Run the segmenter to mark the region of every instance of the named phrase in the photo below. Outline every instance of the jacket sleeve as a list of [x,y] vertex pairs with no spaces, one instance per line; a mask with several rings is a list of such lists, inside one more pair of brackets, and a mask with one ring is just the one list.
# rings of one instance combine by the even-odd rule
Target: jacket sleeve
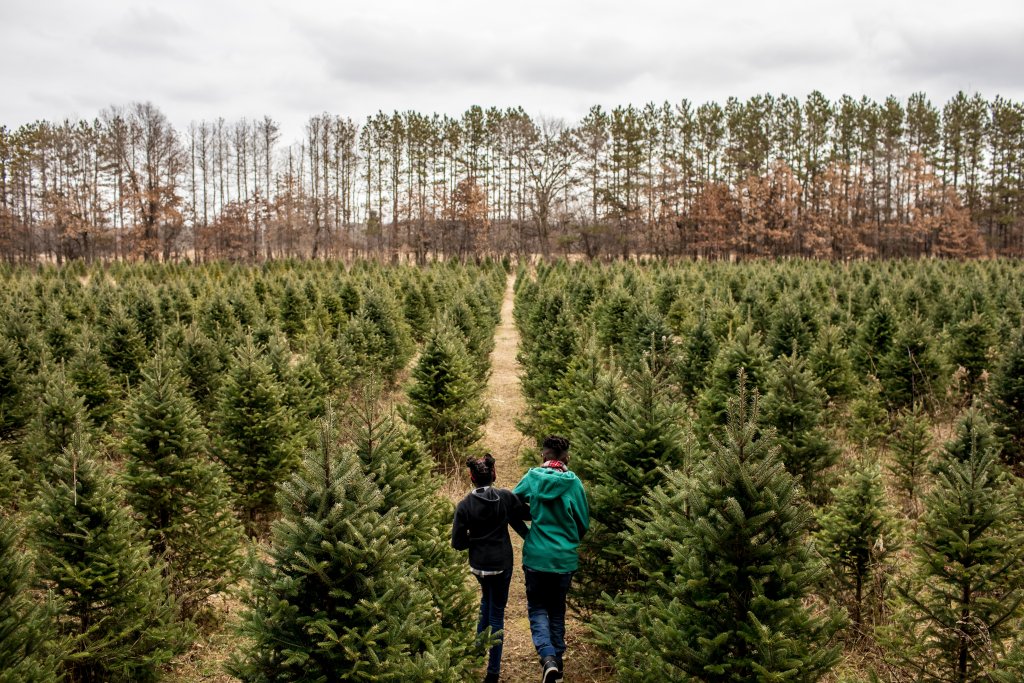
[[529,532],[529,528],[524,522],[532,519],[529,508],[514,492],[509,492],[508,496],[509,510],[508,517],[510,525],[520,537],[525,538]]
[[581,540],[590,526],[589,509],[586,493],[581,482],[577,482],[578,484],[575,490],[574,502],[575,520],[577,527],[579,537]]
[[464,506],[460,503],[456,508],[452,528],[452,537],[451,544],[454,549],[459,550],[465,550],[469,548],[469,529],[466,523]]

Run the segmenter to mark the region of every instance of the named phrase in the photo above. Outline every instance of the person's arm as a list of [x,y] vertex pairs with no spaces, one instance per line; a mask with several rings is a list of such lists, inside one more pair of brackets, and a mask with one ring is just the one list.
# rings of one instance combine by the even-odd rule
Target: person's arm
[[590,522],[589,513],[589,507],[585,490],[579,481],[575,490],[574,501],[574,517],[576,522],[579,538],[582,539],[589,527]]
[[509,492],[509,524],[516,532],[520,537],[525,538],[529,532],[529,528],[525,523],[526,520],[531,520],[530,510],[514,492]]
[[459,550],[465,550],[469,548],[469,529],[466,523],[464,506],[460,503],[456,508],[452,529],[452,537],[451,544],[454,549]]

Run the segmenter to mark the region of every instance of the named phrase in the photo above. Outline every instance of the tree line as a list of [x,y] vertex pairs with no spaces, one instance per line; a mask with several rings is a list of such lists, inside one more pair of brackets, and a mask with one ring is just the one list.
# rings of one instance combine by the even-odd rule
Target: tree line
[[348,117],[326,113],[310,117],[300,140],[285,144],[273,118],[198,121],[179,131],[152,102],[105,109],[93,120],[40,121],[11,129],[0,126],[0,256],[9,261],[85,259],[263,259],[371,254],[404,255],[418,260],[485,253],[581,253],[591,258],[643,254],[711,258],[795,255],[837,259],[866,257],[1012,255],[1024,254],[1024,104],[1003,98],[959,93],[939,107],[923,93],[881,101],[844,96],[833,102],[816,90],[804,98],[770,94],[698,104],[688,101],[592,109],[577,123],[531,116],[521,108],[471,108],[460,117],[407,111],[371,115],[361,124]]

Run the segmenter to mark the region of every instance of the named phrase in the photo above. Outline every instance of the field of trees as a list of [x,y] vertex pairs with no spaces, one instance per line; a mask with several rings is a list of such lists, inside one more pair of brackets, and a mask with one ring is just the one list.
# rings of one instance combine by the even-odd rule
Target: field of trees
[[1024,266],[1016,260],[638,261],[386,265],[373,261],[273,261],[259,265],[122,262],[0,267],[0,682],[29,681],[470,681],[481,673],[487,642],[475,636],[476,603],[465,559],[450,548],[451,488],[461,489],[459,462],[481,449],[496,324],[513,320],[519,332],[521,467],[531,463],[538,437],[565,433],[591,503],[592,522],[571,597],[577,617],[572,632],[601,653],[567,659],[567,681],[1017,681],[1024,675]]
[[354,254],[399,255],[421,261],[438,255],[583,253],[591,257],[641,254],[725,257],[801,255],[836,259],[930,255],[1024,255],[1024,107],[1020,102],[960,93],[943,103],[934,103],[923,93],[881,101],[845,96],[833,102],[816,90],[805,97],[765,94],[742,100],[594,107],[578,122],[531,117],[524,109],[471,108],[459,117],[417,111],[379,113],[362,122],[328,112],[310,117],[300,140],[285,140],[274,118],[198,120],[178,130],[152,102],[108,108],[92,119],[36,122],[0,130],[0,258],[10,261],[84,259],[264,259]]

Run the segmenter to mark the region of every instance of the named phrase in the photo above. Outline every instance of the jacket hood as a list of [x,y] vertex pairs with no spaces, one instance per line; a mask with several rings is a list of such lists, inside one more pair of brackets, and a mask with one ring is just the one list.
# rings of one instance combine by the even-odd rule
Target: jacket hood
[[562,472],[552,468],[537,467],[530,470],[528,474],[533,480],[535,494],[538,499],[545,500],[550,500],[562,498],[574,488],[577,477],[572,471]]
[[473,497],[485,503],[496,504],[499,502],[500,498],[498,494],[491,485],[474,489],[471,493]]

